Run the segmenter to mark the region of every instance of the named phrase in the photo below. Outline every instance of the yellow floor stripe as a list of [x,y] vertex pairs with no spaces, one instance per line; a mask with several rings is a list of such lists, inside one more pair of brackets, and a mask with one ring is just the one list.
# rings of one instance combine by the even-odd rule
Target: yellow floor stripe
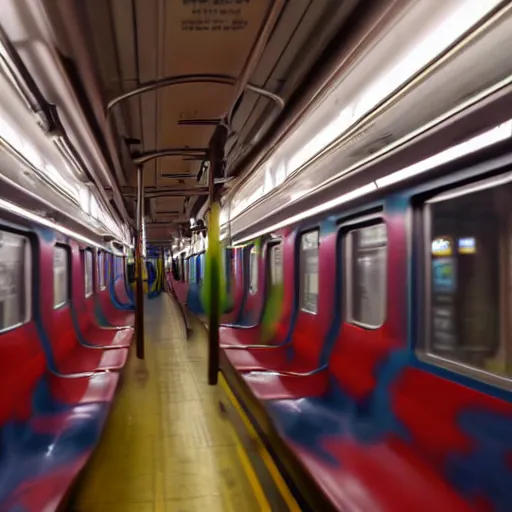
[[[260,450],[260,454],[274,482],[290,511],[297,512],[301,510],[279,471],[275,465],[271,456],[261,441],[258,443]],[[235,396],[222,374],[219,377],[220,385],[242,420],[247,431],[252,439],[259,440],[259,437],[252,423],[243,410],[238,400]]]
[[240,460],[244,468],[246,474],[262,511],[271,511],[271,508],[267,500],[266,496],[256,475],[244,448],[241,444],[239,440],[237,440],[237,452]]

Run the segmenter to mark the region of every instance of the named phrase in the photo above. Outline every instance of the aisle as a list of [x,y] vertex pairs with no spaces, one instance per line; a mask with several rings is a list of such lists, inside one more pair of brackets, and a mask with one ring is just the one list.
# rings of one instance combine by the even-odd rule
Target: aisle
[[199,321],[193,325],[194,334],[187,342],[177,307],[166,295],[146,302],[146,361],[139,361],[132,350],[103,439],[85,471],[80,482],[72,510],[78,512],[117,512],[246,511],[256,511],[261,509],[244,470],[243,457],[230,424],[219,415],[215,389],[208,386],[206,380],[206,333]]

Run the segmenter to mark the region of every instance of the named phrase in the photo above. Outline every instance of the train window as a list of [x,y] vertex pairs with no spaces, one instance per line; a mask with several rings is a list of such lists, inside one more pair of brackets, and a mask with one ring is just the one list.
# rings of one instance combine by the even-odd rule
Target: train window
[[26,237],[0,230],[0,332],[23,324],[29,320],[29,300],[30,294],[26,287],[30,285],[30,242]]
[[105,289],[106,285],[105,272],[105,253],[102,251],[98,251],[97,254],[97,259],[98,281],[98,285],[100,290],[101,290]]
[[386,271],[387,249],[387,234],[385,225],[381,224],[362,227],[347,232],[345,239],[345,248],[344,252],[346,279],[345,278],[346,316],[347,322],[359,325],[368,328],[376,328],[384,323],[386,310]]
[[69,265],[68,248],[61,246],[54,246],[53,267],[54,298],[54,308],[60,307],[69,301]]
[[318,288],[319,256],[318,252],[319,244],[319,231],[315,230],[306,233],[301,236],[300,245],[300,305],[301,309],[310,313],[316,314],[318,302]]
[[93,294],[93,256],[92,251],[88,249],[84,251],[84,274],[85,292],[85,296],[88,297]]
[[198,256],[196,264],[197,264],[196,275],[196,283],[201,284],[203,276],[202,277],[203,267],[203,261],[204,257],[205,256],[202,255]]
[[196,281],[196,264],[195,257],[191,257],[189,261],[189,282],[191,283],[195,283]]
[[283,280],[283,273],[282,250],[282,243],[270,245],[269,253],[270,267],[270,281],[272,285],[282,284]]
[[426,203],[424,214],[425,237],[426,305],[426,334],[423,349],[427,354],[443,361],[447,364],[460,363],[457,367],[463,371],[476,372],[485,380],[485,374],[512,378],[512,319],[510,315],[512,300],[512,213],[510,209],[512,198],[512,183],[492,179],[440,194]]
[[115,267],[115,274],[114,279],[121,278],[124,276],[124,258],[121,256],[116,256],[114,257]]
[[258,250],[254,245],[251,249],[250,253],[249,266],[250,274],[249,293],[253,294],[257,293],[258,289]]
[[232,248],[226,248],[224,252],[224,258],[226,278],[226,284],[227,292],[230,293],[232,286],[232,282],[234,279],[233,267],[234,253]]

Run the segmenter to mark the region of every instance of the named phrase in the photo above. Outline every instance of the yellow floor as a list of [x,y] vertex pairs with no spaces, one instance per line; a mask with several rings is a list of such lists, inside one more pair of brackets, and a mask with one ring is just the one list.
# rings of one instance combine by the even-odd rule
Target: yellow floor
[[205,512],[230,511],[256,511],[266,508],[259,497],[258,486],[250,476],[245,458],[230,423],[220,416],[216,398],[217,389],[208,386],[206,378],[206,334],[203,326],[197,321],[192,325],[194,334],[187,342],[177,306],[166,295],[146,302],[146,360],[138,361],[132,351],[101,443],[89,463],[81,479],[72,508],[74,512],[162,512],[200,511]]

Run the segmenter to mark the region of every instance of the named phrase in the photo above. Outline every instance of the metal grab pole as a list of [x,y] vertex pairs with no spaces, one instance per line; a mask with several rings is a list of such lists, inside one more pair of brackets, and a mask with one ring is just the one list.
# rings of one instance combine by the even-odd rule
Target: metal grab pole
[[221,288],[219,243],[220,245],[220,230],[219,226],[220,214],[220,186],[215,184],[215,176],[222,176],[225,147],[228,134],[225,126],[219,125],[216,129],[210,142],[209,161],[209,195],[210,211],[208,224],[208,248],[210,263],[209,331],[208,329],[209,339],[208,380],[209,385],[216,385],[218,381],[218,375],[220,359],[219,336],[219,330],[221,310],[220,306]]
[[144,207],[144,197],[143,170],[142,166],[137,166],[137,220],[136,224],[137,230],[136,257],[136,318],[136,354],[138,359],[144,359],[145,354],[144,339],[144,302],[143,279],[143,229]]

